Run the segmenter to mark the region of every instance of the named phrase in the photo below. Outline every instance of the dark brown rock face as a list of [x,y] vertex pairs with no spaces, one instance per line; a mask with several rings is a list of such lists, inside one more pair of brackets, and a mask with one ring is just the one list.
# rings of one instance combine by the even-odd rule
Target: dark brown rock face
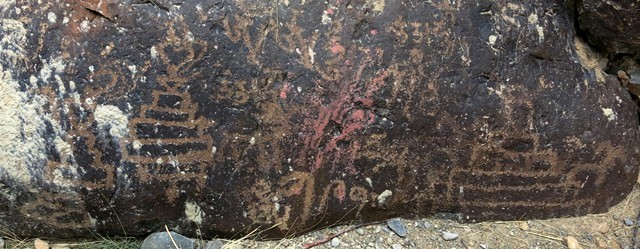
[[589,37],[589,41],[602,50],[612,54],[628,54],[635,55],[636,59],[640,59],[640,1],[636,0],[608,1],[596,0],[582,0],[577,3],[579,24],[580,28],[585,31]]
[[274,1],[115,1],[66,1],[37,4],[0,0],[0,159],[0,226],[23,236],[86,236],[94,233],[142,235],[168,227],[184,234],[205,236],[243,234],[260,228],[268,238],[300,233],[338,222],[378,220],[394,216],[428,215],[439,212],[457,213],[460,219],[470,221],[560,217],[603,212],[624,198],[637,179],[639,151],[636,107],[614,76],[604,74],[590,48],[576,36],[572,7],[561,1],[390,1],[386,0]]

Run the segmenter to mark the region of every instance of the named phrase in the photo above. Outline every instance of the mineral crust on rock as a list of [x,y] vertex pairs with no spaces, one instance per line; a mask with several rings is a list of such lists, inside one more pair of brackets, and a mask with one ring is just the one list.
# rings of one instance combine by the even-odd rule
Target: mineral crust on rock
[[563,1],[417,1],[359,0],[207,1],[155,0],[26,1],[0,0],[0,227],[28,237],[60,237],[104,235],[143,235],[168,228],[186,235],[209,237],[241,234],[260,229],[262,236],[271,238],[302,233],[339,222],[380,220],[391,217],[452,213],[466,221],[563,217],[602,212],[625,198],[638,176],[638,119],[634,103],[615,77],[602,72],[597,55],[576,34],[574,8]]

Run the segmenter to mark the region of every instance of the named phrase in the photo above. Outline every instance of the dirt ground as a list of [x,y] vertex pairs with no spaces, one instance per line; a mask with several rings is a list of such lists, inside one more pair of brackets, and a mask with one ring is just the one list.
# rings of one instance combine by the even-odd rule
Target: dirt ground
[[[224,244],[223,249],[258,248],[289,249],[307,248],[328,249],[352,248],[361,249],[369,248],[374,249],[389,248],[393,249],[412,248],[440,248],[453,249],[478,248],[482,249],[497,248],[525,248],[548,249],[566,248],[633,249],[638,248],[633,236],[637,225],[637,218],[640,211],[640,185],[636,184],[634,190],[624,201],[612,208],[608,213],[572,218],[503,222],[487,222],[472,224],[461,224],[452,220],[432,218],[427,219],[399,220],[406,226],[406,237],[401,237],[391,230],[386,222],[365,226],[346,225],[328,228],[297,237],[274,241],[258,241],[250,239],[261,236],[257,233],[250,237],[233,241],[221,240]],[[50,248],[139,248],[141,242],[137,240],[105,240],[100,241],[64,242],[49,241]],[[6,248],[34,248],[33,239],[8,239],[5,236]],[[201,240],[199,248],[207,248]],[[576,244],[571,243],[572,238],[576,240]],[[457,234],[457,238],[451,239]],[[448,236],[450,240],[444,240]]]

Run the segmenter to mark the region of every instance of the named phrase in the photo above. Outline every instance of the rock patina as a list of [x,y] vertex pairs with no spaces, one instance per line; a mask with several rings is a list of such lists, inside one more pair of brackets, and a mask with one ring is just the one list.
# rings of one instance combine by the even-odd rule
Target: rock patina
[[340,222],[381,220],[389,217],[453,213],[465,221],[563,217],[603,212],[626,197],[637,179],[639,151],[636,106],[615,77],[604,72],[599,57],[576,35],[574,6],[565,5],[565,1],[408,1],[363,0],[201,1],[161,0],[20,1],[0,0],[0,226],[22,236],[142,235],[164,229],[164,225],[183,234],[210,237],[248,233],[258,228],[265,239],[297,234]]

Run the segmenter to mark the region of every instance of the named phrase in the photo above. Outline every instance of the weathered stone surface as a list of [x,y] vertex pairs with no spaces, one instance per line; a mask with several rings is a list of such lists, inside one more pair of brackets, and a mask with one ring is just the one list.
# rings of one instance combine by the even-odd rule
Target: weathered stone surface
[[623,54],[634,55],[636,59],[640,59],[640,1],[636,0],[607,1],[597,0],[581,0],[577,5],[579,25],[582,30],[586,32],[590,42],[604,51],[612,55]]
[[170,234],[166,232],[159,232],[153,233],[146,237],[141,246],[141,249],[173,249],[177,248],[184,249],[191,249],[195,248],[195,243],[194,239],[189,238],[177,233],[171,231]]
[[630,96],[620,87],[616,77],[604,73],[595,54],[576,36],[573,9],[562,1],[340,1],[70,1],[39,4],[0,0],[0,159],[0,226],[23,236],[143,235],[168,228],[186,235],[225,236],[248,233],[258,228],[265,237],[290,235],[349,220],[377,220],[404,215],[427,215],[439,212],[455,213],[463,220],[547,218],[602,212],[624,198],[638,177],[638,117]]

